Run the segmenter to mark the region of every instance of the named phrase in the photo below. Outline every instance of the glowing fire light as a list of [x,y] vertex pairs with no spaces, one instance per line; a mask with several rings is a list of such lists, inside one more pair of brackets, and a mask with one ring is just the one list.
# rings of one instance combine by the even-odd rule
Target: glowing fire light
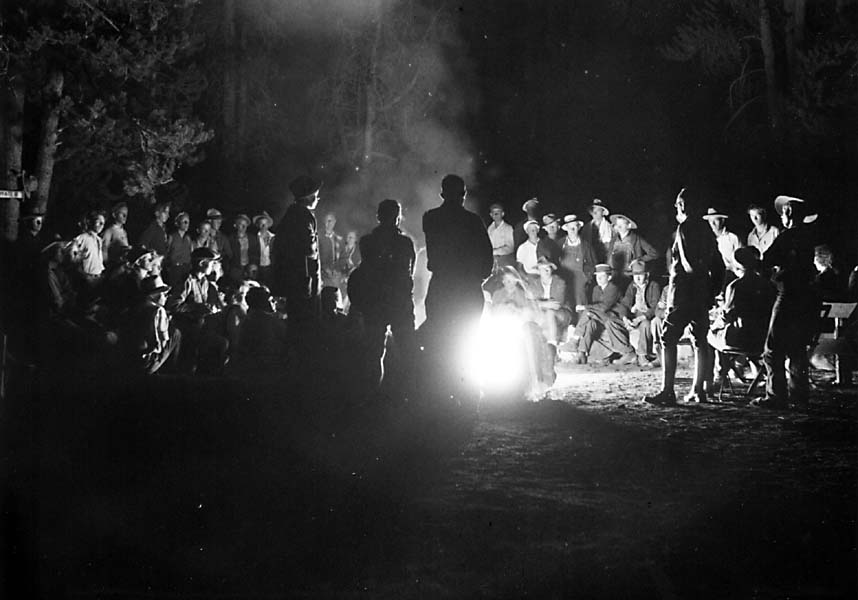
[[465,365],[465,372],[471,380],[485,394],[510,393],[523,389],[527,373],[527,362],[525,338],[521,321],[511,316],[495,316],[485,317],[471,327],[466,333],[462,349],[461,364]]

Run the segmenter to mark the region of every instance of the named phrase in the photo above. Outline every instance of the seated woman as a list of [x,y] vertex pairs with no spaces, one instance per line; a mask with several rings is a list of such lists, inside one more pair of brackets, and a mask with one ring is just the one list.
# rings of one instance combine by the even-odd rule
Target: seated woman
[[726,288],[723,304],[720,308],[708,335],[708,342],[717,351],[719,370],[723,381],[730,366],[723,353],[732,351],[751,354],[758,354],[762,352],[775,298],[775,290],[770,281],[760,275],[760,253],[755,247],[750,246],[736,249],[733,260],[738,278],[730,282]]

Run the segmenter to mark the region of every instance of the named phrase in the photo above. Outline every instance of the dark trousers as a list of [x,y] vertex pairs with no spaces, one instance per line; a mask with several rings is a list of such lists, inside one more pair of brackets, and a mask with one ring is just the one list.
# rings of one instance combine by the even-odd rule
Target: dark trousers
[[[811,340],[817,320],[817,312],[815,304],[811,298],[793,298],[779,295],[774,304],[762,358],[766,368],[766,397],[780,401],[806,402],[809,388],[808,371],[808,346]],[[784,365],[789,360],[788,381]]]
[[[409,302],[407,306],[403,306],[386,314],[367,314],[364,318],[368,385],[372,387],[384,381],[398,387],[407,387],[414,377],[416,348],[413,305]],[[389,325],[391,337],[387,335]],[[394,363],[398,368],[391,368]]]
[[603,339],[612,352],[624,354],[631,353],[633,349],[629,342],[629,334],[622,322],[614,316],[600,311],[588,310],[581,315],[575,330],[576,335],[580,336],[578,350],[589,354],[594,342]]

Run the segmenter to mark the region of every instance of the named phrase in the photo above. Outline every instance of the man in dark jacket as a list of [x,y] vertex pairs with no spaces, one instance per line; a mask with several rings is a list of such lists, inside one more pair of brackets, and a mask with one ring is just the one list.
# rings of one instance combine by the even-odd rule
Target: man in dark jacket
[[162,256],[167,256],[168,248],[169,237],[166,231],[165,226],[170,214],[170,204],[167,202],[159,202],[154,206],[153,213],[153,220],[140,236],[138,244],[156,252]]
[[427,325],[434,330],[454,328],[480,316],[484,301],[481,283],[491,272],[493,261],[491,242],[479,216],[465,209],[463,205],[466,195],[466,188],[463,179],[456,175],[447,175],[442,181],[442,205],[426,212],[423,217],[423,229],[425,234],[428,270],[432,272],[426,299]]
[[653,357],[653,337],[652,324],[661,294],[661,286],[656,282],[650,280],[645,263],[639,260],[631,262],[632,283],[628,286],[622,303],[625,308],[623,322],[629,332],[638,331],[639,337],[636,349],[638,365],[644,368],[654,367]]
[[[618,364],[628,364],[635,361],[636,356],[632,347],[629,343],[629,335],[621,320],[624,309],[620,292],[616,285],[611,281],[612,270],[609,264],[600,264],[595,267],[596,284],[592,290],[590,304],[575,306],[576,311],[581,314],[571,339],[577,346],[577,362],[581,364],[589,362],[599,365],[607,365],[614,354],[620,354]],[[600,343],[599,358],[589,357],[597,342]]]
[[[803,405],[807,403],[808,391],[808,357],[807,348],[814,334],[818,319],[820,303],[813,289],[814,269],[814,238],[808,225],[816,219],[816,214],[809,214],[805,201],[799,198],[779,196],[775,199],[775,209],[780,216],[784,228],[763,256],[763,269],[775,269],[773,279],[777,288],[777,296],[773,307],[764,349],[763,360],[766,367],[766,397],[754,401],[755,406],[770,408],[786,408],[788,403]],[[789,359],[789,390],[785,374],[785,360]]]
[[386,332],[389,325],[400,367],[399,372],[401,382],[410,381],[414,371],[414,359],[416,348],[414,332],[414,310],[412,295],[415,254],[413,243],[399,228],[401,217],[401,205],[395,200],[387,199],[380,202],[377,211],[378,227],[360,240],[360,251],[363,260],[359,268],[366,284],[363,297],[359,295],[353,301],[352,309],[363,314],[367,348],[366,356],[368,380],[371,387],[380,384],[387,371],[383,362],[389,360],[386,344]]
[[621,214],[617,214],[610,217],[615,233],[613,244],[611,249],[610,262],[614,271],[614,281],[624,294],[631,280],[627,274],[632,262],[638,260],[645,263],[655,260],[659,255],[658,251],[637,232],[637,224],[627,216]]
[[706,401],[706,383],[712,379],[709,373],[714,367],[711,350],[706,340],[709,326],[709,309],[713,306],[715,295],[721,288],[724,275],[724,265],[713,237],[700,218],[693,218],[687,210],[684,187],[676,197],[675,205],[678,224],[669,256],[669,278],[668,304],[664,318],[662,367],[663,373],[663,387],[657,394],[643,398],[646,402],[662,405],[675,405],[677,401],[674,390],[675,376],[678,355],[677,344],[687,326],[691,325],[693,343],[695,350],[695,371],[692,390],[684,399],[690,402]]
[[275,294],[286,296],[289,319],[294,324],[317,320],[320,312],[319,300],[320,290],[320,276],[319,246],[317,222],[313,212],[319,202],[319,191],[323,183],[303,174],[294,180],[288,185],[296,201],[288,208],[278,228],[277,236],[274,241],[273,260],[274,274],[273,282]]

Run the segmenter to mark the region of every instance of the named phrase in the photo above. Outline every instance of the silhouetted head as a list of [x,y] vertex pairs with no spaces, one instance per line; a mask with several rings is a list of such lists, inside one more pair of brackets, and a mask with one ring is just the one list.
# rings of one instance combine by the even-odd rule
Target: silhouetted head
[[377,219],[380,224],[391,224],[398,225],[401,218],[401,206],[398,201],[391,199],[385,199],[379,203],[377,210]]
[[441,188],[442,186],[441,196],[445,201],[463,203],[467,193],[467,191],[464,180],[460,176],[453,174],[447,174],[442,180]]

